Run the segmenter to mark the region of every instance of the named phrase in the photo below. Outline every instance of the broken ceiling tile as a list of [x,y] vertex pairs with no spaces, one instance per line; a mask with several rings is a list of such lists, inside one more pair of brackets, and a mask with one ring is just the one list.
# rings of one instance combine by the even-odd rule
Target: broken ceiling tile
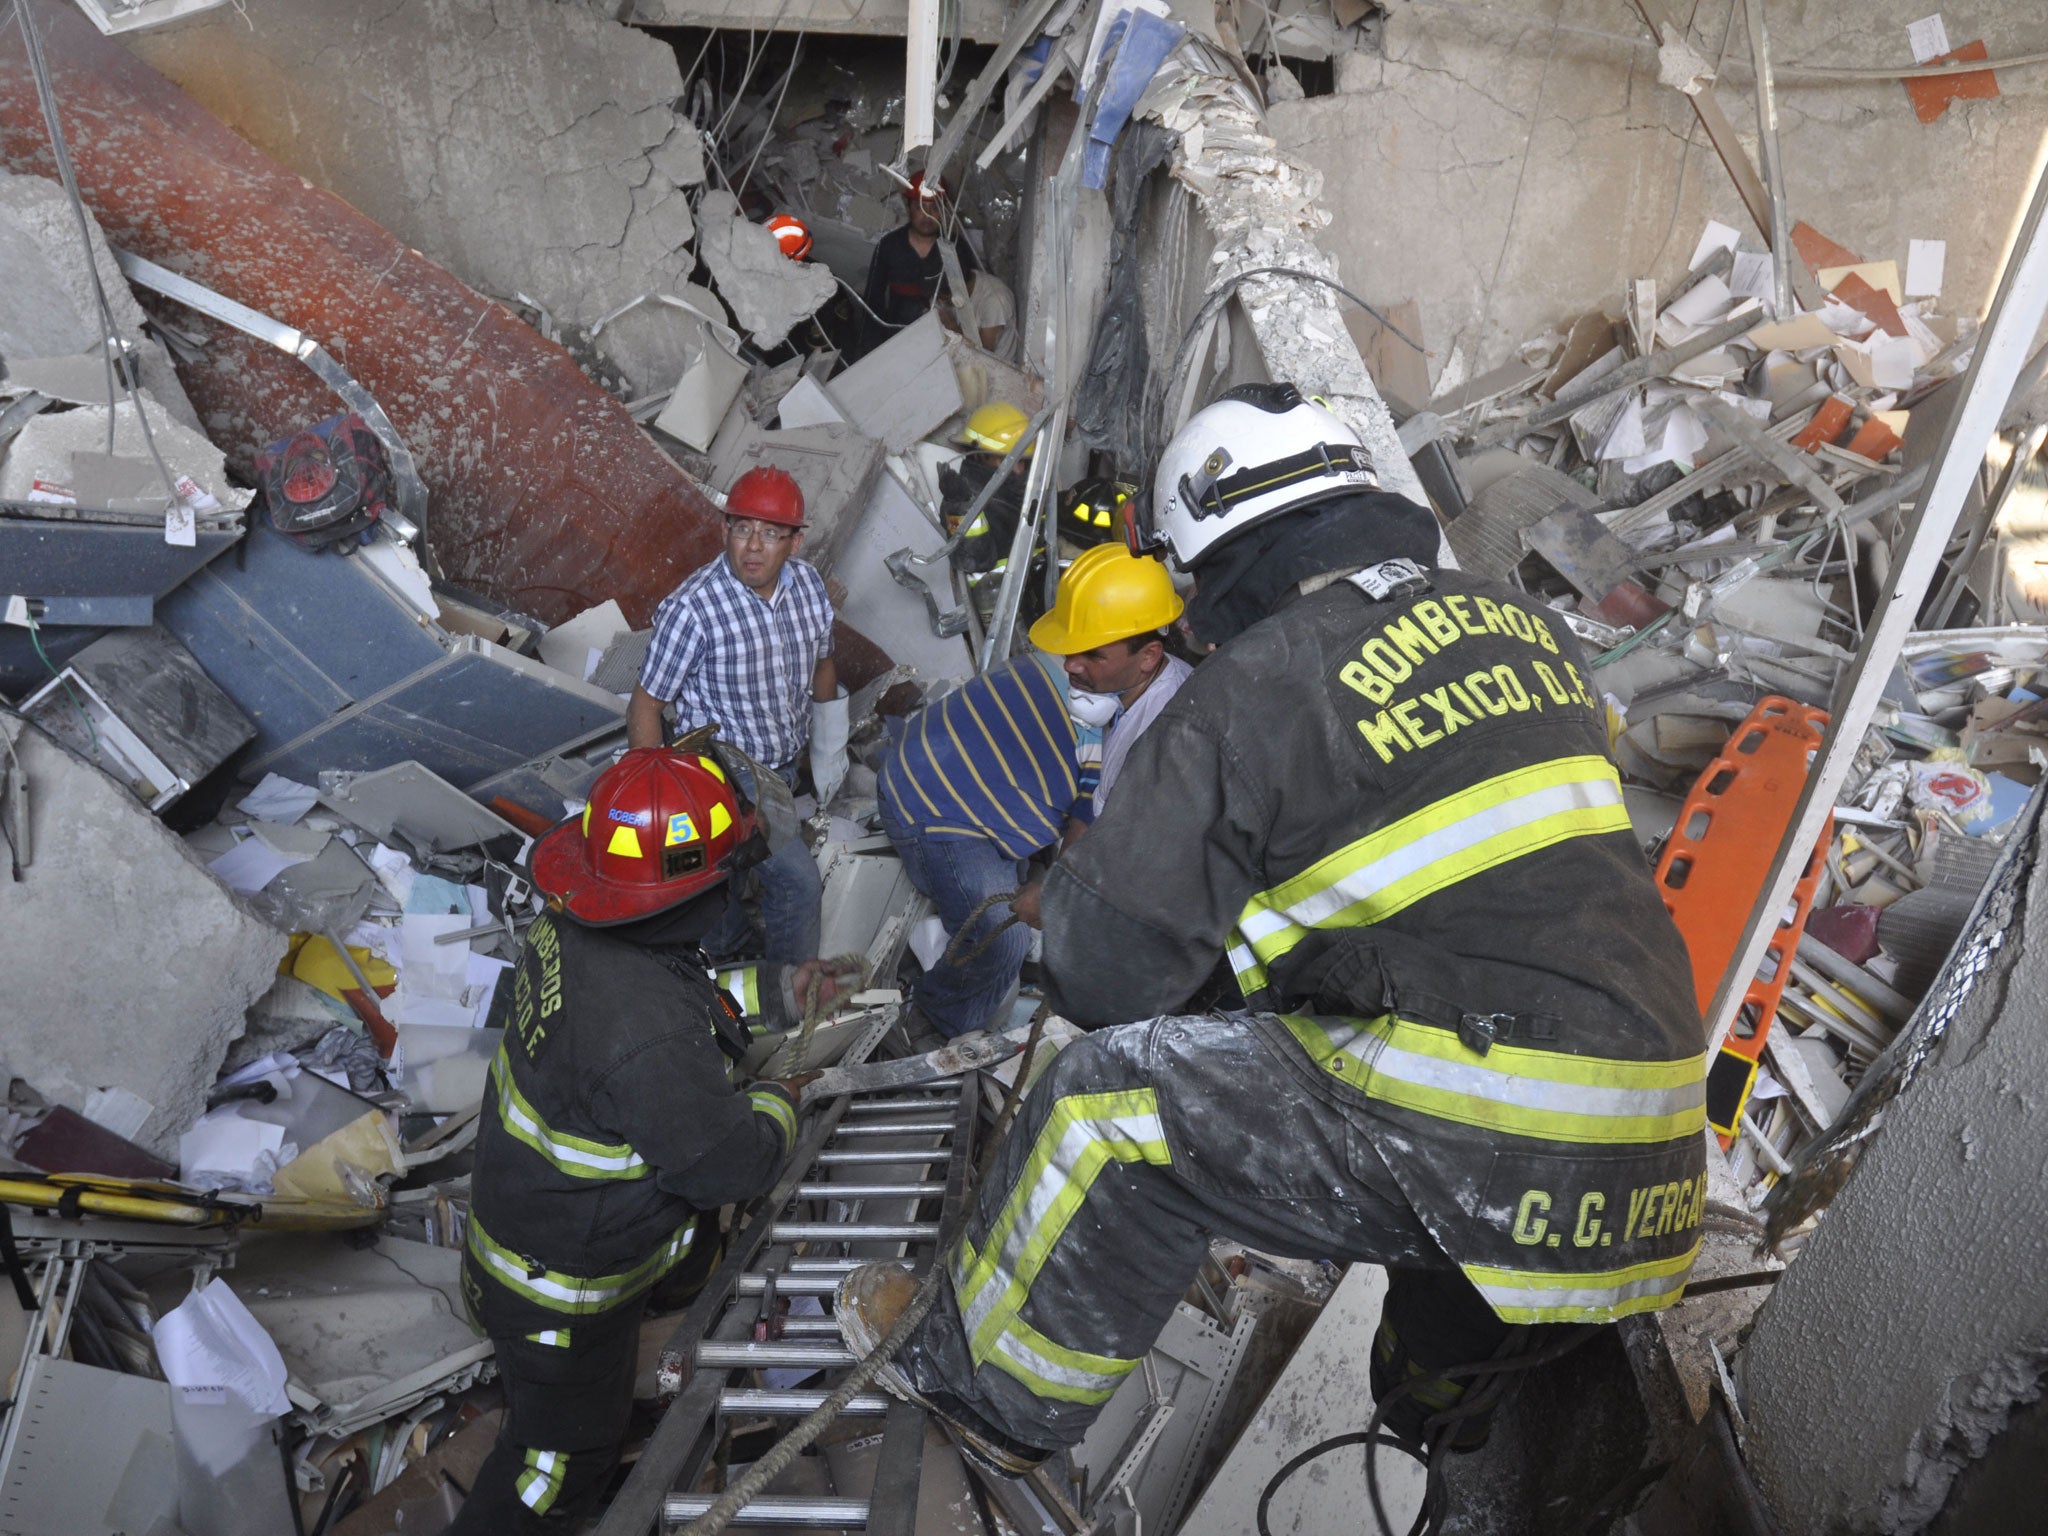
[[22,883],[0,883],[0,974],[6,977],[7,1006],[0,1010],[0,1055],[49,1099],[80,1109],[93,1089],[122,1087],[157,1106],[136,1141],[161,1156],[174,1149],[178,1134],[200,1116],[228,1044],[244,1028],[244,1012],[271,985],[286,939],[250,913],[210,876],[190,851],[116,782],[20,724],[0,716],[35,790],[30,807],[34,859]]
[[1830,298],[1853,308],[1870,320],[1876,328],[1893,337],[1908,336],[1907,326],[1897,307],[1897,300],[1881,286],[1873,286],[1862,274],[1870,268],[1848,270],[1831,289]]
[[1869,417],[1851,440],[1844,446],[1846,451],[1880,463],[1902,445],[1902,437],[1877,413]]
[[931,310],[833,379],[824,389],[856,429],[894,451],[905,451],[962,409],[962,396],[938,314]]
[[416,762],[405,761],[371,773],[321,773],[319,797],[323,804],[383,842],[398,832],[417,848],[432,852],[444,852],[518,834],[510,824]]
[[1745,340],[1761,349],[1795,352],[1831,345],[1836,338],[1834,331],[1816,314],[1802,314],[1790,320],[1761,324],[1746,334]]
[[1856,276],[1869,286],[1884,291],[1895,305],[1902,302],[1904,297],[1896,261],[1887,260],[1878,262],[1847,263],[1824,267],[1815,276],[1823,289],[1832,292],[1851,275]]
[[541,660],[581,681],[587,681],[604,652],[617,637],[630,629],[616,601],[608,599],[603,603],[588,609],[545,633],[540,639],[537,647]]
[[[1924,124],[1935,122],[1955,100],[1984,100],[1998,97],[2000,92],[1994,71],[1986,69],[1961,71],[1946,75],[1909,78],[1902,82],[1920,121]],[[1987,60],[1989,50],[1980,38],[1926,62],[1933,65]]]

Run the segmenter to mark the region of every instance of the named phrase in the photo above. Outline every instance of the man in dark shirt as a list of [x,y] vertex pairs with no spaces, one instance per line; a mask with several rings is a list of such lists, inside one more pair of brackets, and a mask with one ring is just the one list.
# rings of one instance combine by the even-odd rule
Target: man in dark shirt
[[909,206],[909,223],[881,237],[876,246],[863,297],[869,313],[863,317],[863,353],[872,350],[928,312],[944,278],[939,242],[942,234],[954,243],[964,279],[979,269],[970,243],[962,238],[949,187],[942,180],[936,189],[927,189],[922,172],[912,178],[905,195]]

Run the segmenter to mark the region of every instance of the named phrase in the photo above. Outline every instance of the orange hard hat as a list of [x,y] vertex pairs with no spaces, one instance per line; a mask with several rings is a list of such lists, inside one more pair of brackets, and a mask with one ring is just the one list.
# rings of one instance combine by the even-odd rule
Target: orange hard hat
[[804,497],[794,477],[778,467],[766,465],[749,469],[737,478],[727,493],[725,511],[728,517],[745,518],[800,529],[805,521]]
[[732,873],[734,856],[755,836],[755,816],[741,806],[721,766],[711,756],[662,748],[644,748],[627,752],[597,780],[582,814],[559,824],[536,841],[528,861],[535,886],[577,921],[590,926],[610,926],[653,915],[715,888]]
[[793,260],[804,260],[812,249],[812,237],[806,225],[794,216],[780,214],[770,218],[765,226],[774,237],[783,255]]
[[951,201],[954,195],[952,187],[942,177],[939,181],[936,192],[927,191],[925,173],[920,170],[911,177],[905,192],[906,197],[914,201],[935,199]]

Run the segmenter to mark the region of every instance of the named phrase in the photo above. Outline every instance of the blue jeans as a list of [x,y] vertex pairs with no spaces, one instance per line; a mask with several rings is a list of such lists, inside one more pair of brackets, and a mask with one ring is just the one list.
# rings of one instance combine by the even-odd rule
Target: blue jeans
[[[992,895],[1016,890],[1020,884],[1020,865],[987,839],[932,835],[906,820],[885,791],[880,797],[881,820],[914,887],[934,902],[942,925],[955,941],[973,908]],[[1016,980],[1031,944],[1031,931],[1019,923],[1002,932],[981,954],[965,964],[941,964],[926,972],[916,985],[912,1001],[939,1032],[949,1038],[988,1026]],[[1011,915],[1005,905],[996,905],[977,922],[966,945],[983,936]]]
[[[782,846],[751,872],[759,881],[763,932],[761,947],[756,950],[754,928],[735,885],[724,924],[705,944],[706,951],[719,960],[758,954],[770,963],[797,964],[817,958],[821,931],[822,883],[814,857],[800,836]],[[734,768],[740,789],[751,800],[755,796],[751,775],[744,769]],[[794,777],[794,764],[787,770],[774,770],[786,781]]]

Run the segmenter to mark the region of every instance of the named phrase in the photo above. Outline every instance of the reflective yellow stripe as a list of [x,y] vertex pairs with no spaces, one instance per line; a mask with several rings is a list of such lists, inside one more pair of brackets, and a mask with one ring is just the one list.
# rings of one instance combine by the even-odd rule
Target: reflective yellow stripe
[[987,1362],[1020,1380],[1035,1396],[1083,1404],[1096,1404],[1108,1399],[1140,1360],[1099,1356],[1062,1347],[1030,1327],[1020,1316],[1012,1319],[995,1341]]
[[567,1328],[556,1328],[539,1331],[525,1336],[528,1342],[548,1347],[566,1348],[570,1346],[571,1338],[571,1330]]
[[779,1091],[760,1089],[750,1092],[749,1099],[756,1112],[770,1116],[776,1123],[782,1134],[786,1150],[793,1146],[796,1132],[796,1114],[789,1102]]
[[559,1495],[568,1464],[568,1454],[555,1451],[528,1449],[524,1454],[523,1469],[514,1483],[520,1500],[537,1515],[545,1515]]
[[745,1018],[758,1017],[761,1012],[759,967],[749,965],[723,968],[714,971],[714,980],[719,989],[729,997]]
[[1321,1021],[1295,1014],[1280,1019],[1318,1064],[1374,1099],[1461,1124],[1540,1139],[1587,1144],[1657,1143],[1701,1133],[1705,1124],[1705,1054],[1671,1061],[1645,1062],[1577,1055],[1496,1044],[1482,1057],[1452,1032],[1388,1016],[1369,1021]]
[[1569,1273],[1515,1270],[1476,1265],[1461,1266],[1501,1320],[1517,1324],[1560,1322],[1598,1323],[1671,1305],[1679,1299],[1701,1244],[1697,1243],[1679,1256],[1608,1271]]
[[468,1225],[467,1247],[472,1258],[497,1281],[518,1294],[550,1310],[579,1316],[600,1312],[652,1283],[676,1264],[690,1250],[696,1223],[694,1218],[679,1228],[641,1263],[624,1272],[600,1277],[581,1277],[536,1266],[490,1238],[472,1211]]
[[987,1363],[1027,1299],[1029,1289],[1096,1178],[1111,1163],[1171,1164],[1154,1089],[1139,1089],[1062,1097],[1051,1111],[1004,1206],[987,1233],[985,1248],[978,1254],[964,1237],[952,1261],[952,1277],[975,1364]]
[[1451,885],[1567,839],[1629,829],[1617,773],[1606,758],[1589,755],[1553,761],[1499,775],[1436,802],[1347,846],[1282,884],[1252,897],[1238,920],[1230,951],[1233,967],[1247,996],[1267,984],[1265,966],[1300,942],[1308,930],[1364,926],[1378,922]]
[[573,1177],[598,1180],[631,1180],[649,1176],[652,1171],[628,1143],[608,1144],[551,1130],[512,1081],[512,1067],[503,1045],[491,1066],[498,1088],[497,1108],[501,1122],[514,1138],[531,1148],[558,1170]]

